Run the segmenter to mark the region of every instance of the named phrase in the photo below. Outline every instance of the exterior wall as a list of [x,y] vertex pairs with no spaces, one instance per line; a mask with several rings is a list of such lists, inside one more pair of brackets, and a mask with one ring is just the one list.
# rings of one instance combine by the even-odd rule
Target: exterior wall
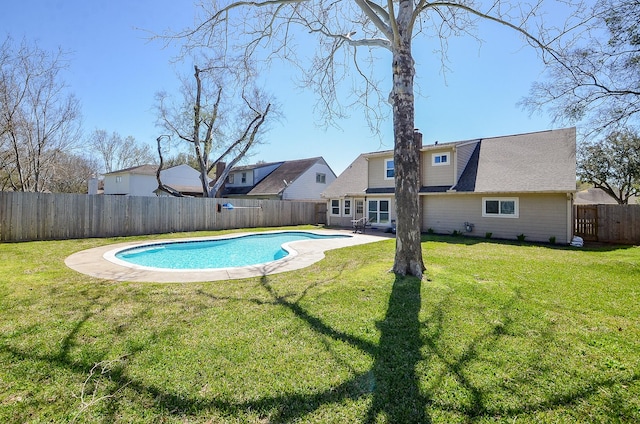
[[[104,194],[113,195],[146,196],[157,196],[154,192],[158,187],[156,175],[128,173],[121,173],[123,174],[106,175],[104,183]],[[199,177],[199,172],[187,165],[182,165],[162,170],[161,175],[163,183],[169,185],[192,186],[200,188],[201,184]],[[118,177],[122,180],[116,183]]]
[[458,182],[473,153],[478,143],[474,142],[472,143],[468,143],[457,146],[456,151],[456,158],[455,166],[456,164],[455,177],[455,181]]
[[[346,227],[352,227],[353,225],[352,221],[361,218],[366,215],[366,203],[364,198],[344,197],[346,198],[334,199],[329,199],[327,202],[327,224],[331,226]],[[332,201],[337,199],[340,203],[339,215],[332,214]],[[351,210],[349,214],[345,214],[344,204],[345,200],[351,200]],[[356,201],[363,201],[363,213],[356,213]]]
[[[253,170],[243,170],[245,171],[230,172],[229,175],[233,175],[233,183],[229,183],[227,179],[226,186],[231,187],[241,187],[254,186],[254,181]],[[246,173],[246,183],[241,183],[242,173]]]
[[385,156],[373,157],[369,158],[368,165],[368,188],[387,188],[394,187],[394,179],[385,179],[385,161],[393,158],[393,153],[389,153],[389,156]]
[[[161,178],[163,183],[169,185],[190,186],[201,187],[200,173],[196,170],[187,165],[180,165],[171,168],[165,169],[161,171]],[[157,182],[156,187],[157,189]]]
[[283,163],[278,163],[267,166],[260,166],[260,167],[253,170],[253,180],[251,185],[257,184],[259,182],[280,166]]
[[[291,184],[284,190],[282,198],[284,200],[321,200],[321,194],[326,188],[330,184],[336,179],[336,177],[330,168],[325,163],[317,163],[309,168],[305,173],[301,175]],[[325,183],[316,183],[316,173],[321,173],[325,175]]]
[[[118,195],[141,196],[156,196],[154,192],[158,187],[157,181],[155,176],[138,174],[123,173],[118,175],[111,175],[105,176],[104,195]],[[120,182],[116,182],[118,177],[120,177]]]
[[[508,194],[472,194],[468,195],[456,194],[427,195],[422,197],[422,231],[432,229],[437,233],[451,233],[455,230],[464,232],[464,222],[474,224],[473,232],[465,234],[481,237],[485,237],[486,232],[491,232],[493,238],[516,239],[518,234],[524,234],[528,241],[548,242],[550,237],[555,237],[557,243],[568,243],[571,233],[570,204],[566,194],[530,194],[520,195],[512,193]],[[510,198],[517,197],[519,201],[519,218],[493,217],[482,217],[482,202],[483,197],[501,197]]]
[[[446,185],[453,186],[455,183],[455,159],[453,149],[448,148],[446,149],[431,149],[422,152],[421,156],[422,166],[421,185],[426,186],[442,186]],[[437,154],[445,154],[445,153],[449,155],[448,165],[438,165],[434,166],[432,163],[432,155]]]
[[154,192],[158,187],[156,176],[136,174],[132,174],[130,177],[130,182],[129,191],[128,195],[133,196],[151,196],[155,197],[156,195]]
[[[104,182],[104,195],[125,195],[129,193],[130,179],[130,174],[120,174],[118,175],[105,175]],[[117,182],[118,177],[120,177],[120,182]]]

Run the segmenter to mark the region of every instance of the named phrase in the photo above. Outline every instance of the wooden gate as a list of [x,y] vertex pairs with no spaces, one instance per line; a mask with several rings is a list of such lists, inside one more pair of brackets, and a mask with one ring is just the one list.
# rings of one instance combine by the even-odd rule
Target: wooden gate
[[598,241],[598,209],[597,205],[576,205],[575,222],[574,235],[581,237],[586,241]]
[[326,218],[327,208],[327,204],[325,203],[316,203],[315,207],[316,223],[320,225],[326,225],[327,221]]

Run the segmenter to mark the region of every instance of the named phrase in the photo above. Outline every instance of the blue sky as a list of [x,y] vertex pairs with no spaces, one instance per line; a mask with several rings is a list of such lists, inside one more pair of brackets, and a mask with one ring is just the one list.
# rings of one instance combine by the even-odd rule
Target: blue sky
[[[7,2],[0,17],[0,34],[3,40],[8,33],[18,42],[23,38],[38,42],[41,48],[51,50],[59,47],[69,52],[69,70],[62,76],[82,103],[83,124],[86,134],[98,128],[131,136],[154,147],[155,139],[162,131],[155,127],[154,94],[162,89],[174,93],[179,85],[176,71],[191,70],[192,63],[172,63],[176,49],[164,49],[159,42],[149,42],[143,29],[160,32],[168,28],[181,29],[193,22],[195,10],[190,1],[152,0],[22,0]],[[420,37],[413,43],[417,65],[417,81],[422,94],[416,101],[416,126],[424,133],[424,143],[454,141],[551,129],[551,120],[545,115],[531,116],[516,105],[528,92],[533,81],[542,78],[543,68],[534,51],[507,30],[494,24],[482,25],[478,34],[485,42],[481,45],[468,38],[451,39],[449,43],[449,73],[442,75],[439,55],[433,54],[436,44]],[[382,123],[382,139],[372,134],[359,111],[355,111],[350,119],[338,122],[342,129],[321,130],[314,123],[313,109],[316,97],[313,92],[296,89],[288,74],[275,68],[264,78],[282,106],[283,120],[273,125],[266,138],[266,144],[260,146],[250,161],[276,161],[322,156],[338,175],[361,153],[392,148],[392,120]],[[381,69],[390,68],[390,64],[381,61]]]

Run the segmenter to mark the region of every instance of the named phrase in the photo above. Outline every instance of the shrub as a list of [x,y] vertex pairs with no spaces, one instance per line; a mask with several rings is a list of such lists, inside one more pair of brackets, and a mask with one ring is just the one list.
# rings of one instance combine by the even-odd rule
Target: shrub
[[459,236],[463,234],[461,232],[457,230],[453,230],[452,235],[453,236]]
[[517,240],[521,242],[523,242],[525,240],[526,236],[524,234],[521,234],[517,235]]
[[485,238],[488,239],[490,239],[492,236],[492,232],[486,232],[485,234]]
[[556,242],[556,238],[555,236],[551,236],[549,239],[549,243],[551,244],[555,244]]
[[433,235],[435,232],[433,228],[428,228],[427,231],[428,234]]

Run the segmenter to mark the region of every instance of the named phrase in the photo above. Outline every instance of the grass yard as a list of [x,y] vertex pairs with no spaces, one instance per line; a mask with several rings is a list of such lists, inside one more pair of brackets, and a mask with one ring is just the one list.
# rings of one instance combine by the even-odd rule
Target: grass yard
[[571,423],[640,422],[640,247],[577,249],[425,235],[422,243],[428,279],[398,278],[388,272],[394,257],[394,240],[327,252],[327,259],[300,271],[244,280],[179,284],[122,283],[93,279],[64,267],[64,257],[78,250],[135,238],[101,239],[0,244],[0,423],[282,423]]

